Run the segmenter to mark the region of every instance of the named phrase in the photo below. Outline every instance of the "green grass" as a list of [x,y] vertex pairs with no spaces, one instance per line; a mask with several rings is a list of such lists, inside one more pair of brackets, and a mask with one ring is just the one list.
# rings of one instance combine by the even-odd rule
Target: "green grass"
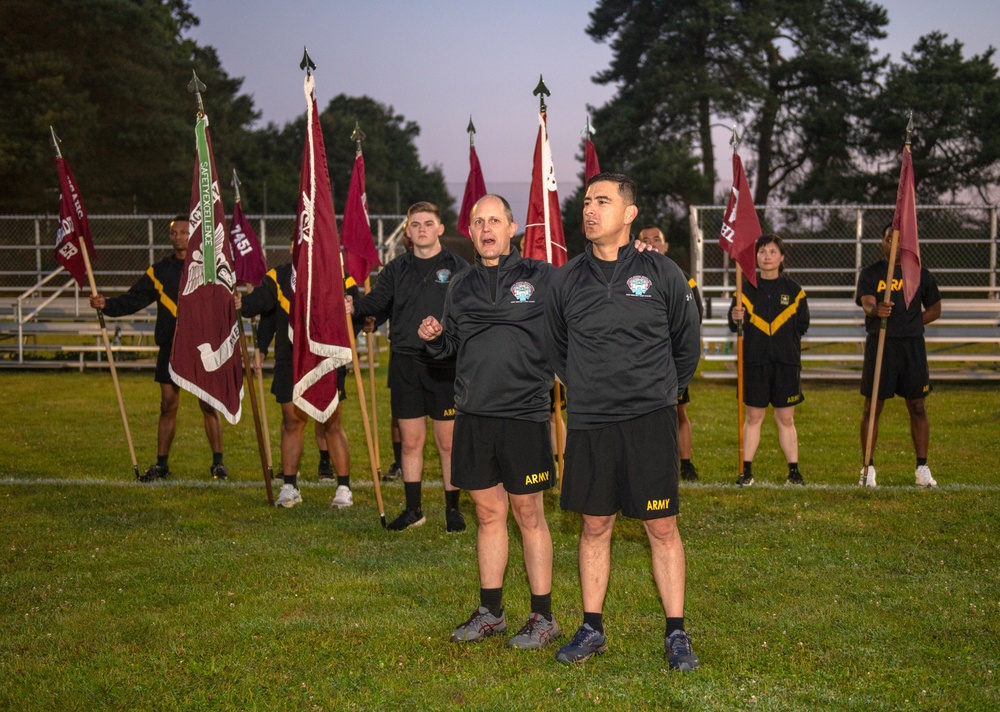
[[[306,447],[302,506],[285,512],[266,506],[251,423],[225,428],[226,456],[234,482],[215,484],[208,479],[209,454],[194,398],[183,395],[169,482],[149,486],[133,482],[109,377],[104,373],[1,373],[5,415],[0,421],[0,589],[6,604],[0,618],[0,709],[39,710],[146,709],[583,709],[996,709],[1000,703],[1000,515],[1000,482],[997,477],[1000,407],[995,387],[940,384],[928,402],[932,426],[931,467],[941,486],[935,492],[914,489],[912,449],[902,402],[886,406],[877,456],[880,489],[858,490],[860,398],[854,385],[808,383],[797,421],[805,488],[778,487],[786,475],[772,420],[767,422],[754,470],[761,487],[735,489],[735,398],[732,384],[697,381],[692,388],[696,454],[702,482],[682,485],[680,523],[688,558],[686,619],[703,667],[686,675],[668,673],[662,656],[663,616],[649,570],[648,547],[640,524],[620,519],[614,540],[612,578],[605,610],[610,652],[575,668],[557,664],[550,649],[539,654],[505,650],[500,638],[460,647],[446,638],[476,603],[475,517],[464,535],[445,535],[441,487],[426,487],[427,526],[394,536],[380,529],[351,381],[347,424],[354,454],[355,507],[340,512],[327,507],[335,488],[315,481],[316,447]],[[560,512],[554,492],[545,502],[555,545],[554,613],[570,633],[581,617],[576,557],[577,516]],[[124,373],[121,378],[141,468],[152,461],[158,395],[149,373]],[[505,595],[511,627],[527,616],[528,595],[514,526]],[[382,486],[390,517],[402,503],[402,486]],[[277,451],[279,413],[268,395],[271,437]],[[434,483],[440,474],[433,457],[428,457],[426,479]],[[392,460],[387,435],[382,441],[383,467]]]

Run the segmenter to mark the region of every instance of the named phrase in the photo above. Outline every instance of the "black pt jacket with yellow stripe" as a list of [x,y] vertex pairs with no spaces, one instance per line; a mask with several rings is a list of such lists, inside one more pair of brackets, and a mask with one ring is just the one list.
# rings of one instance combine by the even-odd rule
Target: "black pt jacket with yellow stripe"
[[430,354],[441,359],[456,358],[456,409],[463,414],[541,422],[548,421],[553,374],[545,348],[545,303],[554,267],[548,263],[521,257],[516,248],[511,248],[511,253],[500,257],[495,291],[491,290],[490,278],[478,255],[473,266],[454,277],[447,291],[442,319],[443,334],[426,346]]
[[144,275],[125,293],[117,297],[107,299],[103,312],[108,317],[119,317],[133,314],[153,303],[157,302],[157,315],[154,332],[155,343],[160,347],[172,343],[176,323],[177,303],[180,279],[185,262],[172,254],[149,267]]
[[[782,274],[775,280],[762,279],[759,275],[757,288],[745,280],[741,302],[745,310],[743,352],[745,365],[756,365],[776,363],[801,366],[801,337],[809,328],[809,311],[805,291],[795,282]],[[730,331],[734,332],[738,329],[730,314],[736,303],[735,296],[731,302],[728,318]]]

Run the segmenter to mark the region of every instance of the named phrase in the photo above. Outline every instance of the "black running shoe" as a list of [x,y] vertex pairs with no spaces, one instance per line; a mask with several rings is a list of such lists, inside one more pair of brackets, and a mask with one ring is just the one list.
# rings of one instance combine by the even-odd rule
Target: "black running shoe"
[[794,485],[804,485],[805,483],[803,478],[801,474],[798,470],[794,470],[789,473],[787,480],[787,484]]
[[228,470],[224,464],[221,463],[216,465],[211,465],[210,471],[213,479],[223,481],[228,480],[229,476]]
[[603,654],[607,649],[606,638],[604,634],[596,631],[588,623],[579,627],[571,641],[560,648],[556,656],[557,661],[565,663],[575,663],[582,662],[596,654]]
[[686,671],[695,670],[699,665],[699,660],[693,651],[690,637],[682,630],[674,630],[665,640],[665,649],[670,668],[675,670]]
[[402,476],[402,469],[398,462],[393,462],[386,473],[383,474],[382,478],[385,482],[399,480]]
[[336,479],[336,477],[331,463],[327,463],[318,465],[318,479],[321,481],[327,481]]
[[753,476],[748,474],[742,474],[738,476],[735,484],[741,487],[753,486],[754,482]]
[[168,477],[170,473],[168,467],[155,464],[153,464],[145,470],[143,474],[138,476],[138,481],[143,482],[149,482]]
[[699,478],[697,470],[693,463],[689,462],[681,465],[681,476],[683,480],[692,482],[697,481]]
[[448,508],[446,511],[446,532],[452,533],[465,531],[467,527],[464,517],[460,510],[456,508]]
[[416,510],[404,509],[402,513],[395,519],[387,525],[387,529],[391,531],[402,531],[411,527],[418,527],[424,524],[426,520],[421,510]]

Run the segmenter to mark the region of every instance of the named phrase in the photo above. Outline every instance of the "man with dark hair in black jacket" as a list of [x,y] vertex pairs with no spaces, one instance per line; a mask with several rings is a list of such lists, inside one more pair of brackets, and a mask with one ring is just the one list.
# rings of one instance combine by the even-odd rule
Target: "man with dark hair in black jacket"
[[543,492],[552,486],[553,461],[549,430],[549,391],[554,380],[544,347],[544,305],[554,267],[547,263],[522,257],[510,241],[517,230],[508,201],[497,195],[486,195],[472,208],[470,232],[477,254],[473,267],[456,276],[449,287],[440,324],[433,314],[423,320],[417,334],[428,343],[428,350],[439,358],[457,358],[455,389],[456,416],[452,457],[452,484],[470,491],[479,521],[477,548],[480,579],[480,604],[471,617],[452,632],[452,642],[476,641],[507,630],[502,599],[502,588],[508,556],[507,509],[511,509],[520,530],[531,597],[531,614],[524,626],[507,643],[512,648],[538,649],[562,633],[551,612],[552,541],[544,515]]
[[[180,396],[178,386],[170,379],[169,360],[175,328],[179,284],[187,251],[189,235],[189,219],[187,215],[178,215],[171,221],[169,235],[174,253],[153,264],[125,294],[108,299],[99,294],[90,297],[90,305],[111,318],[132,315],[155,301],[158,307],[154,335],[159,351],[154,379],[161,386],[161,398],[157,437],[157,462],[146,469],[138,480],[146,482],[169,476],[168,456],[176,430],[176,419]],[[213,462],[210,471],[214,479],[226,480],[229,472],[223,462],[221,420],[217,411],[204,401],[198,400],[203,415],[206,434],[213,453]]]
[[584,231],[589,242],[584,252],[559,269],[552,280],[546,306],[547,332],[555,374],[568,386],[568,440],[560,506],[582,514],[579,560],[584,620],[571,641],[558,650],[557,661],[575,663],[607,650],[602,613],[610,573],[612,531],[617,512],[642,520],[651,546],[652,570],[666,616],[665,653],[671,669],[690,670],[699,665],[683,622],[685,574],[684,549],[676,523],[679,469],[676,409],[679,391],[689,384],[700,356],[699,315],[687,280],[673,261],[652,251],[639,253],[631,242],[630,228],[637,215],[635,184],[625,175],[604,172],[589,180],[583,208]]
[[469,265],[465,260],[444,248],[439,240],[444,231],[437,205],[423,201],[410,206],[407,216],[406,234],[413,243],[413,251],[398,256],[386,265],[370,293],[355,301],[348,297],[345,304],[358,323],[367,316],[390,320],[390,351],[389,379],[392,415],[399,421],[402,444],[402,466],[406,505],[402,513],[388,525],[388,530],[399,531],[423,525],[426,520],[422,512],[421,487],[424,446],[427,432],[426,417],[433,421],[433,433],[441,461],[446,503],[446,532],[460,532],[467,528],[459,507],[460,490],[451,484],[451,448],[455,413],[454,398],[454,360],[435,361],[427,352],[417,333],[421,320],[429,314],[441,316],[448,285],[453,276]]

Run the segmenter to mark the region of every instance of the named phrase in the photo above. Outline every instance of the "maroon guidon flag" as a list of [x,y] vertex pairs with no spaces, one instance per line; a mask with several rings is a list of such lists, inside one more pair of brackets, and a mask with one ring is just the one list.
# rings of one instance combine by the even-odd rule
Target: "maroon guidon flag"
[[551,150],[547,133],[545,112],[538,113],[539,131],[536,142],[528,208],[525,230],[523,253],[525,257],[546,261],[558,267],[563,265],[567,260],[567,255]]
[[908,146],[903,149],[901,172],[899,180],[896,205],[893,220],[893,229],[899,231],[899,241],[898,245],[903,283],[904,300],[907,308],[918,290],[920,282],[921,264],[916,213],[915,186],[911,152]]
[[238,284],[248,284],[256,287],[261,284],[266,274],[266,258],[257,236],[243,210],[241,200],[237,197],[230,224],[230,237],[235,265],[236,280]]
[[171,378],[178,385],[214,407],[233,425],[240,421],[243,390],[243,375],[239,346],[240,330],[233,298],[236,277],[209,132],[207,116],[201,114],[196,123],[196,160],[193,178],[188,249],[180,281],[176,324],[169,366]]
[[55,246],[56,258],[77,282],[78,286],[83,287],[86,279],[86,269],[81,246],[86,248],[91,259],[97,258],[91,235],[87,216],[77,184],[68,164],[63,157],[57,157],[56,161],[61,190],[60,209],[60,219]]
[[457,229],[463,235],[471,239],[470,231],[471,211],[476,202],[484,196],[487,192],[480,163],[474,145],[470,145],[470,167],[458,221]]
[[367,201],[365,181],[365,168],[362,152],[358,149],[352,173],[343,219],[343,242],[344,266],[347,273],[359,285],[363,285],[374,267],[381,264],[371,232]]
[[601,172],[597,154],[593,143],[588,137],[585,142],[585,185],[593,177]]
[[733,184],[723,220],[719,241],[719,246],[739,264],[750,283],[756,288],[756,254],[755,243],[762,233],[740,157],[734,151],[733,158]]
[[314,92],[315,82],[310,72],[305,78],[304,89],[307,107],[307,120],[293,252],[293,279],[294,297],[291,304],[290,326],[293,343],[293,403],[320,423],[328,420],[339,404],[336,368],[351,362],[352,358],[344,301],[340,248],[325,149]]

